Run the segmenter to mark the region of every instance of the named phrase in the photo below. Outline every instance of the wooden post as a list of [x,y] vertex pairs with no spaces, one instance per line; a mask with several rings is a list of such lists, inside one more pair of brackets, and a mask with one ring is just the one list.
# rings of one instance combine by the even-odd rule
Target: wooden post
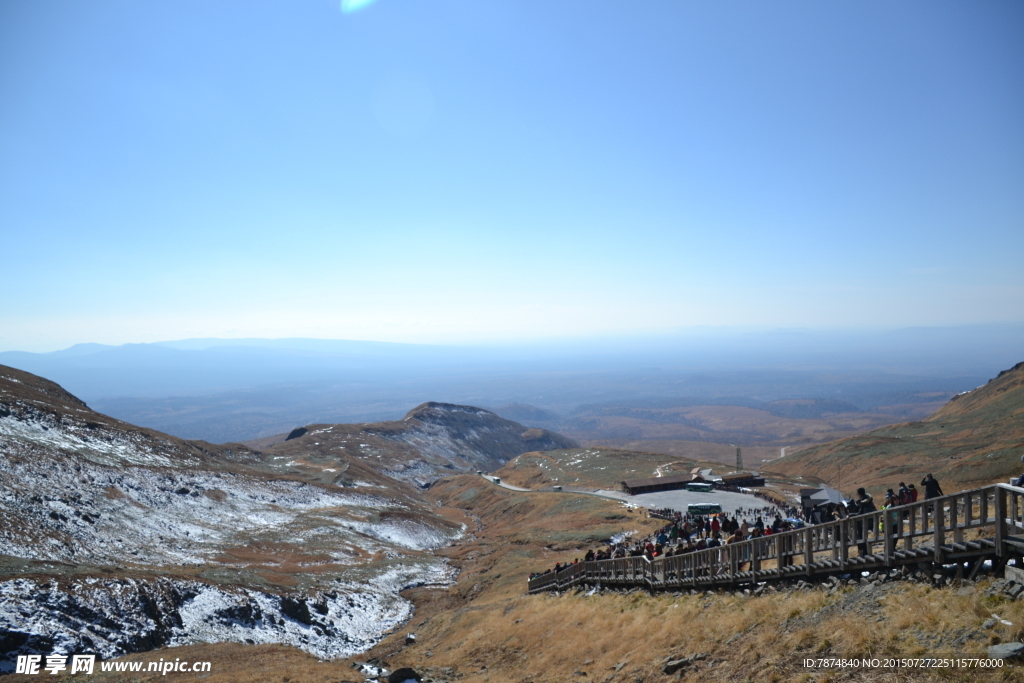
[[963,534],[963,525],[961,522],[961,500],[965,508],[969,506],[970,498],[969,494],[962,497],[958,496],[955,503],[954,513],[952,517],[953,535],[953,543],[962,543],[964,539]]
[[1005,555],[1006,521],[1005,497],[1006,493],[1002,486],[997,486],[995,490],[995,531],[996,553],[997,557],[1001,558]]
[[805,528],[805,540],[804,556],[806,575],[811,576],[813,572],[813,567],[812,567],[814,555],[813,542],[813,528],[809,526]]
[[849,551],[847,543],[847,525],[844,520],[841,520],[837,523],[836,530],[837,539],[840,551],[840,566],[842,570],[846,570],[848,565]]
[[894,559],[894,551],[895,539],[890,526],[890,519],[893,513],[889,510],[883,511],[882,522],[882,528],[884,536],[884,559],[886,567],[892,567]]
[[943,552],[941,547],[944,543],[944,527],[943,498],[940,497],[933,500],[933,507],[932,514],[933,518],[934,560],[936,564],[943,564]]
[[[909,529],[907,534],[904,538],[904,550],[909,551],[913,549],[913,540],[916,530],[917,519],[920,508],[916,505],[912,505],[908,513]],[[902,530],[902,522],[901,524],[901,532]]]

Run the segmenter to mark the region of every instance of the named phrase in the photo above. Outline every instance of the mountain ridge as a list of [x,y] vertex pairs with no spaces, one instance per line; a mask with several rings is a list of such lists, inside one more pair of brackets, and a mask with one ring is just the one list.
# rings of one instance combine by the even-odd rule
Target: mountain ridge
[[571,439],[547,430],[527,427],[482,408],[439,402],[425,402],[410,410],[401,420],[358,424],[313,424],[258,442],[268,454],[289,456],[310,468],[335,469],[334,463],[358,458],[390,477],[426,488],[442,477],[458,472],[495,471],[514,457],[530,451],[574,448],[579,445]]
[[904,480],[915,483],[926,473],[930,472],[951,490],[974,487],[1007,480],[1021,474],[1024,467],[1024,361],[1000,373],[982,386],[954,397],[932,414],[919,421],[894,424],[859,435],[807,448],[774,461],[763,472],[814,477],[838,486],[843,483],[847,489],[862,485],[874,493],[880,493]]

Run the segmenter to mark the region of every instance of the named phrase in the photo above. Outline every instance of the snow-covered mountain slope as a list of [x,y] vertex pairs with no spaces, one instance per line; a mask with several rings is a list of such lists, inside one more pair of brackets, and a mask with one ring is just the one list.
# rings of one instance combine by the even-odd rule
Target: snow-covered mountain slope
[[214,445],[199,441],[185,441],[169,435],[128,424],[93,411],[84,403],[56,384],[32,374],[0,365],[0,437],[8,442],[36,444],[46,450],[72,453],[97,463],[117,466],[126,464],[180,466],[204,464],[210,467],[233,463],[253,463],[258,461],[258,453],[240,444]]
[[521,453],[578,447],[575,442],[554,432],[528,428],[480,408],[443,403],[427,402],[413,409],[400,421],[353,425],[312,425],[294,430],[288,437],[265,448],[266,452],[289,457],[295,466],[300,468],[333,467],[332,463],[362,463],[390,477],[425,487],[448,473],[481,470],[492,471]]
[[295,596],[171,577],[145,579],[93,577],[63,581],[57,579],[21,578],[0,582],[0,673],[10,673],[18,654],[89,653],[108,659],[132,652],[199,642],[278,643],[292,645],[322,658],[347,657],[370,648],[381,636],[411,617],[412,605],[397,594],[407,586],[450,582],[455,572],[445,565],[436,564],[430,567],[393,567],[375,578],[373,587],[337,579],[335,585],[318,592]]
[[290,643],[323,657],[356,653],[408,615],[410,607],[397,593],[405,585],[448,580],[451,569],[428,552],[462,537],[465,528],[440,516],[409,487],[361,465],[351,468],[357,476],[344,486],[275,472],[274,458],[237,444],[222,446],[187,441],[122,423],[94,412],[54,383],[0,365],[0,672],[9,669],[16,653],[90,650],[108,656],[164,645],[223,640]]

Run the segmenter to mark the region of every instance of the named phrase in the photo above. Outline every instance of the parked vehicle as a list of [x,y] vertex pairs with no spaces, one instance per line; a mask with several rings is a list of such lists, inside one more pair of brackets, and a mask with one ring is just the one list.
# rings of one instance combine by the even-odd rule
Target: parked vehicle
[[720,504],[714,503],[703,503],[699,504],[691,504],[687,505],[687,513],[693,515],[699,515],[722,514],[722,509]]

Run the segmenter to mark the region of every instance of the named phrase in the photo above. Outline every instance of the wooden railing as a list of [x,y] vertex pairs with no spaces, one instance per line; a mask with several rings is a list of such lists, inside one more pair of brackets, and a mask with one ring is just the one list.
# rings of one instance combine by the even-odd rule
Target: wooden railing
[[973,562],[986,557],[1002,558],[1024,546],[1024,539],[1014,538],[1024,532],[1024,488],[997,484],[822,524],[684,554],[657,558],[633,557],[577,563],[554,572],[536,576],[529,581],[529,593],[558,590],[581,584],[632,585],[653,588],[701,588],[881,568],[928,561],[938,564]]

